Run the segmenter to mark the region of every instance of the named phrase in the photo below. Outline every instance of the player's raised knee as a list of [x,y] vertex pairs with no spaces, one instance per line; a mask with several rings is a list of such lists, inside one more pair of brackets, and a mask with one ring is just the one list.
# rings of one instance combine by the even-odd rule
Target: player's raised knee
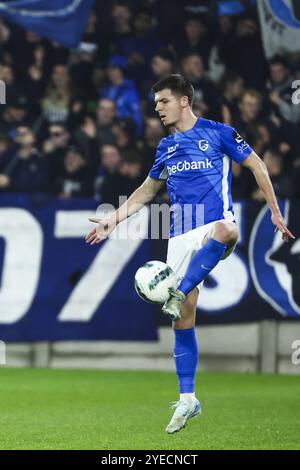
[[216,223],[212,236],[214,238],[215,238],[224,243],[234,243],[238,238],[238,231],[237,226],[233,222],[225,221],[220,221]]

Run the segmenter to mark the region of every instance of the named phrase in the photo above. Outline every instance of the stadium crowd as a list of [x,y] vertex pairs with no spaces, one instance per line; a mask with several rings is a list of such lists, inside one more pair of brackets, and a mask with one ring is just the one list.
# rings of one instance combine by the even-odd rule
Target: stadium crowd
[[[254,6],[238,16],[218,16],[213,8],[214,2],[186,0],[175,2],[168,0],[151,0],[143,2],[143,9],[138,1],[95,1],[95,8],[88,21],[83,41],[97,47],[83,47],[77,51],[70,51],[59,45],[8,23],[0,19],[0,79],[6,83],[7,104],[0,106],[0,192],[46,193],[60,198],[81,197],[94,197],[99,201],[118,205],[118,194],[129,195],[146,177],[154,159],[157,144],[167,133],[155,112],[151,85],[166,74],[181,72],[189,78],[195,89],[194,111],[196,115],[230,124],[244,137],[265,162],[278,197],[300,198],[300,106],[292,103],[292,83],[300,74],[299,57],[276,56],[268,62],[264,56],[258,18]],[[233,198],[263,200],[262,195],[249,171],[233,162]]]

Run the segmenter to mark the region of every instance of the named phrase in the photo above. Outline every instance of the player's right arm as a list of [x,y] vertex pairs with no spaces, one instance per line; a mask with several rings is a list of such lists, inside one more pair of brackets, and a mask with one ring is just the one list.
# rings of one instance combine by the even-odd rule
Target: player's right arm
[[144,182],[137,188],[124,204],[119,207],[108,219],[103,220],[94,218],[88,219],[92,222],[96,223],[96,227],[91,230],[85,237],[86,242],[92,245],[100,243],[102,240],[106,239],[118,224],[138,211],[153,199],[165,183],[165,181],[160,179],[155,179],[149,176],[148,176]]

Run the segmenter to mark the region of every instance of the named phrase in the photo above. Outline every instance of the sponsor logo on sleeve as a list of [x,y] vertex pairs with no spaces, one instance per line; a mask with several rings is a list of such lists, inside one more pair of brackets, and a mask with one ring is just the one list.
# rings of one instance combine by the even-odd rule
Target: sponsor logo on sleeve
[[242,143],[244,139],[239,135],[237,131],[234,131],[232,135],[234,139],[238,144]]
[[169,147],[168,146],[167,152],[168,154],[171,153],[175,152],[179,146],[178,142],[176,145]]

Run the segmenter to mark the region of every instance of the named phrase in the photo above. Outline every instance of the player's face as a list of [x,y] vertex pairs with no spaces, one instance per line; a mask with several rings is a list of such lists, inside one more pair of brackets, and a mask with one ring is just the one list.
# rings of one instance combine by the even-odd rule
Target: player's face
[[170,126],[174,125],[181,119],[182,113],[183,108],[181,104],[181,99],[173,95],[170,89],[165,89],[155,93],[154,101],[156,105],[155,109],[159,114],[161,120],[164,126]]

